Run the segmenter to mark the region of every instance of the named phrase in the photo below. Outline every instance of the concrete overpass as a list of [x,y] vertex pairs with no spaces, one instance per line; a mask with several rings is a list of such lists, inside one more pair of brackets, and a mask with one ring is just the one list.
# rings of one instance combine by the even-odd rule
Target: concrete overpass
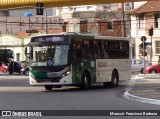
[[[97,4],[108,4],[113,3],[128,2],[132,2],[145,1],[147,0],[0,0],[0,9],[2,10],[6,9],[4,10],[10,9],[24,7],[36,7],[36,3],[41,2],[45,3],[44,4],[44,7],[55,7],[70,6],[82,5]],[[151,1],[153,0],[149,0],[147,1]]]

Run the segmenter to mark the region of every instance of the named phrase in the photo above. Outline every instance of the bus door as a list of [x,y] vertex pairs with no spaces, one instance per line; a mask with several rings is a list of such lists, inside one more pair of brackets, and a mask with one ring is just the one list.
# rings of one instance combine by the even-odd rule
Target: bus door
[[73,55],[72,62],[72,71],[73,71],[72,75],[72,79],[74,84],[80,84],[81,82],[82,67],[81,65],[82,61],[82,44],[80,39],[75,39],[73,43],[73,53],[72,57]]
[[83,48],[82,52],[83,62],[82,60],[83,64],[83,72],[86,71],[88,71],[90,73],[91,83],[96,83],[96,57],[97,55],[95,54],[97,47],[95,48],[93,45],[93,39],[84,39],[83,42]]

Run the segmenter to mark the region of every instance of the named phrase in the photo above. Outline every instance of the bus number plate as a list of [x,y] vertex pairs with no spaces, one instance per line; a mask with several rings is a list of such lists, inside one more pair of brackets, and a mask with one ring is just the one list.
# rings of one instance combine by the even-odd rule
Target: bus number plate
[[51,81],[50,80],[46,80],[43,82],[47,83],[51,83]]

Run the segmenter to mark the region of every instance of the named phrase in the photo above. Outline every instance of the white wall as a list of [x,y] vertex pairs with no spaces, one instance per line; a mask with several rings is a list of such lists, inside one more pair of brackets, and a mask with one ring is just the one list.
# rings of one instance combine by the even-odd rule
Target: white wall
[[21,39],[12,35],[4,34],[2,36],[1,34],[0,40],[0,44],[1,48],[3,48],[4,50],[4,48],[13,50],[14,55],[14,59],[16,62],[17,59],[16,54],[19,53],[20,55],[19,60],[21,61],[26,59],[24,59],[25,57],[24,56],[23,47],[21,47],[23,42],[23,39]]

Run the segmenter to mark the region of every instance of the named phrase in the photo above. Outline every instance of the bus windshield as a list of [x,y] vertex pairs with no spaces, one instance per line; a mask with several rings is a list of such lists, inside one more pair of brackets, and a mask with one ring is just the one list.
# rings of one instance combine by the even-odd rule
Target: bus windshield
[[33,46],[33,56],[31,60],[31,66],[52,66],[67,65],[68,61],[68,53],[69,45],[59,45],[55,44],[53,45],[47,45],[41,46],[43,45],[39,46]]

